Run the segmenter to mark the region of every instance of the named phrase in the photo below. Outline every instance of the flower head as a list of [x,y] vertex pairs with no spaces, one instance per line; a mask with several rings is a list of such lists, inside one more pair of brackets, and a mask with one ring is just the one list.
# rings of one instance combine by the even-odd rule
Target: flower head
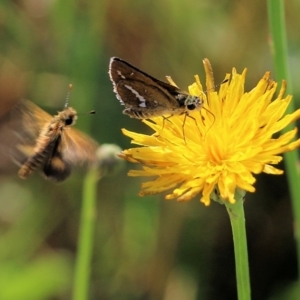
[[187,115],[160,117],[142,121],[154,130],[154,134],[150,135],[139,134],[123,129],[123,133],[133,139],[131,143],[143,146],[124,150],[120,155],[123,159],[143,164],[143,170],[133,170],[129,171],[129,176],[154,176],[154,180],[143,183],[140,195],[156,194],[173,189],[165,198],[172,199],[176,198],[180,201],[187,201],[199,193],[203,194],[200,200],[207,206],[210,202],[210,194],[217,188],[221,198],[231,203],[235,202],[234,195],[237,188],[250,192],[254,192],[255,175],[262,172],[270,174],[282,174],[282,171],[272,166],[278,164],[282,159],[280,154],[294,149],[300,146],[300,139],[291,142],[297,132],[296,128],[274,138],[274,134],[280,131],[300,117],[300,110],[288,115],[283,116],[292,98],[290,95],[284,97],[286,85],[284,81],[277,97],[272,101],[278,84],[270,79],[270,72],[266,72],[255,88],[248,92],[244,92],[244,85],[246,74],[246,69],[240,75],[233,68],[231,77],[228,73],[218,92],[216,92],[210,62],[205,58],[204,63],[206,75],[206,94],[204,93],[199,77],[195,76],[196,82],[189,87],[190,94],[202,97],[205,103],[202,109]]

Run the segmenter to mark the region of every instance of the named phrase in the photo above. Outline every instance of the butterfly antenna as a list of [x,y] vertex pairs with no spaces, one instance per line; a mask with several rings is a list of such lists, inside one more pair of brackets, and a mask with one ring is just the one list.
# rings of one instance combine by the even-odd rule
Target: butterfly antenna
[[[213,118],[214,119],[212,124],[211,125],[205,133],[204,138],[205,140],[205,137],[208,132],[211,128],[215,122],[215,115],[207,109],[206,108],[202,106],[202,109],[206,110]],[[216,85],[215,85],[211,88],[205,91],[206,92],[211,91],[209,90],[215,89],[215,88],[220,86],[225,83],[229,81],[228,77],[227,79],[225,79],[220,83]],[[205,118],[201,115],[202,119],[203,119]],[[200,113],[201,114],[201,110]]]
[[216,88],[229,81],[228,77],[227,79],[224,79],[221,83],[217,84],[210,88],[206,90],[206,92]]
[[72,88],[73,90],[73,85],[71,84],[69,84],[69,90],[67,94],[65,105],[65,108],[69,107],[68,106],[69,101],[71,92]]
[[96,111],[94,110],[92,110],[86,113],[77,113],[78,116],[92,114],[96,114]]
[[[65,104],[65,108],[67,108],[69,103],[70,95],[73,88],[73,84],[69,84],[69,91],[68,91]],[[88,113],[82,114],[77,114],[79,115],[92,114],[96,114],[96,111],[94,110],[89,111]]]
[[[210,88],[203,92],[206,93],[210,91],[215,89],[216,88],[229,81],[228,77],[227,79],[225,79],[220,83],[216,85],[214,85],[214,86]],[[208,99],[207,100],[208,102]]]

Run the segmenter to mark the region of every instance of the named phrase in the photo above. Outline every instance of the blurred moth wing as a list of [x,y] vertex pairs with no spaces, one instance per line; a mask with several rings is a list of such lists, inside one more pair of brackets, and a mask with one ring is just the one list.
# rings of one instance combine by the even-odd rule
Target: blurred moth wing
[[21,100],[13,107],[7,115],[0,119],[0,138],[11,137],[9,142],[6,147],[10,157],[21,166],[18,173],[21,178],[27,178],[31,173],[37,169],[42,169],[47,179],[59,181],[63,181],[70,175],[72,166],[87,163],[91,163],[96,161],[96,151],[98,144],[85,134],[71,127],[75,122],[77,118],[77,113],[73,108],[68,107],[53,117],[31,102],[27,100]]
[[114,91],[121,104],[125,106],[123,113],[128,115],[133,118],[143,119],[148,118],[162,116],[169,116],[185,114],[187,115],[190,111],[201,109],[204,103],[202,99],[197,96],[193,96],[181,90],[177,87],[157,79],[149,75],[121,59],[113,56],[110,61],[109,70],[109,75],[114,87]]

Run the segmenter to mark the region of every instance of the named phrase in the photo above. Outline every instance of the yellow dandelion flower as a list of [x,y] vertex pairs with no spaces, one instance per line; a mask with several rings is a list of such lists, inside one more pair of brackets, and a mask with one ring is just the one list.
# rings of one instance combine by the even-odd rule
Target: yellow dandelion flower
[[154,135],[146,135],[133,132],[123,129],[123,133],[132,139],[132,143],[142,146],[125,150],[119,155],[124,159],[143,164],[143,170],[133,170],[129,171],[129,176],[155,176],[154,180],[143,183],[140,195],[147,195],[159,193],[174,189],[166,196],[166,200],[176,198],[180,201],[187,201],[199,193],[203,194],[200,200],[206,205],[210,205],[211,193],[217,188],[221,198],[231,203],[235,203],[234,193],[238,189],[254,193],[255,174],[263,172],[270,174],[282,174],[282,171],[272,166],[278,164],[282,159],[280,154],[294,149],[300,146],[300,139],[291,142],[297,132],[296,128],[285,133],[278,137],[273,135],[280,131],[300,117],[300,110],[288,115],[284,114],[292,98],[290,95],[284,97],[286,83],[283,81],[280,91],[276,99],[272,101],[278,84],[270,79],[270,72],[266,72],[255,88],[248,92],[244,92],[244,85],[246,74],[246,69],[239,75],[234,68],[231,75],[227,74],[217,93],[214,89],[214,81],[209,59],[203,61],[206,74],[206,96],[203,90],[199,77],[195,76],[195,83],[188,87],[190,94],[204,98],[204,107],[199,111],[192,112],[187,116],[183,115],[166,118],[159,117],[142,121],[154,130]]

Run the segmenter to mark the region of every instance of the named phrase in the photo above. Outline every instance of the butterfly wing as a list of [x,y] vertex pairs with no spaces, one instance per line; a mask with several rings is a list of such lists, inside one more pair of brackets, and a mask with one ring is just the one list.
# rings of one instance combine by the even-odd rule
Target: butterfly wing
[[33,152],[33,149],[37,138],[43,125],[51,119],[50,115],[31,102],[26,100],[21,100],[16,103],[7,113],[1,116],[0,121],[0,138],[1,142],[0,147],[0,173],[6,173],[9,171],[15,172],[16,166],[22,165]]
[[145,73],[119,58],[113,57],[110,62],[109,74],[114,86],[114,91],[121,103],[125,105],[124,113],[128,114],[133,117],[142,118],[172,114],[172,112],[181,109],[178,102],[175,97],[181,92],[178,88],[155,78]]
[[43,168],[44,173],[48,179],[58,181],[62,181],[66,179],[70,175],[72,166],[96,163],[97,159],[96,152],[98,145],[95,141],[83,133],[75,129],[71,128],[65,128],[62,133],[48,146],[51,148],[52,152],[45,164]]
[[76,165],[91,164],[97,161],[96,151],[99,146],[99,144],[87,135],[80,131],[74,128],[69,127],[64,130],[62,138],[63,145],[62,156],[65,161],[72,165]]

